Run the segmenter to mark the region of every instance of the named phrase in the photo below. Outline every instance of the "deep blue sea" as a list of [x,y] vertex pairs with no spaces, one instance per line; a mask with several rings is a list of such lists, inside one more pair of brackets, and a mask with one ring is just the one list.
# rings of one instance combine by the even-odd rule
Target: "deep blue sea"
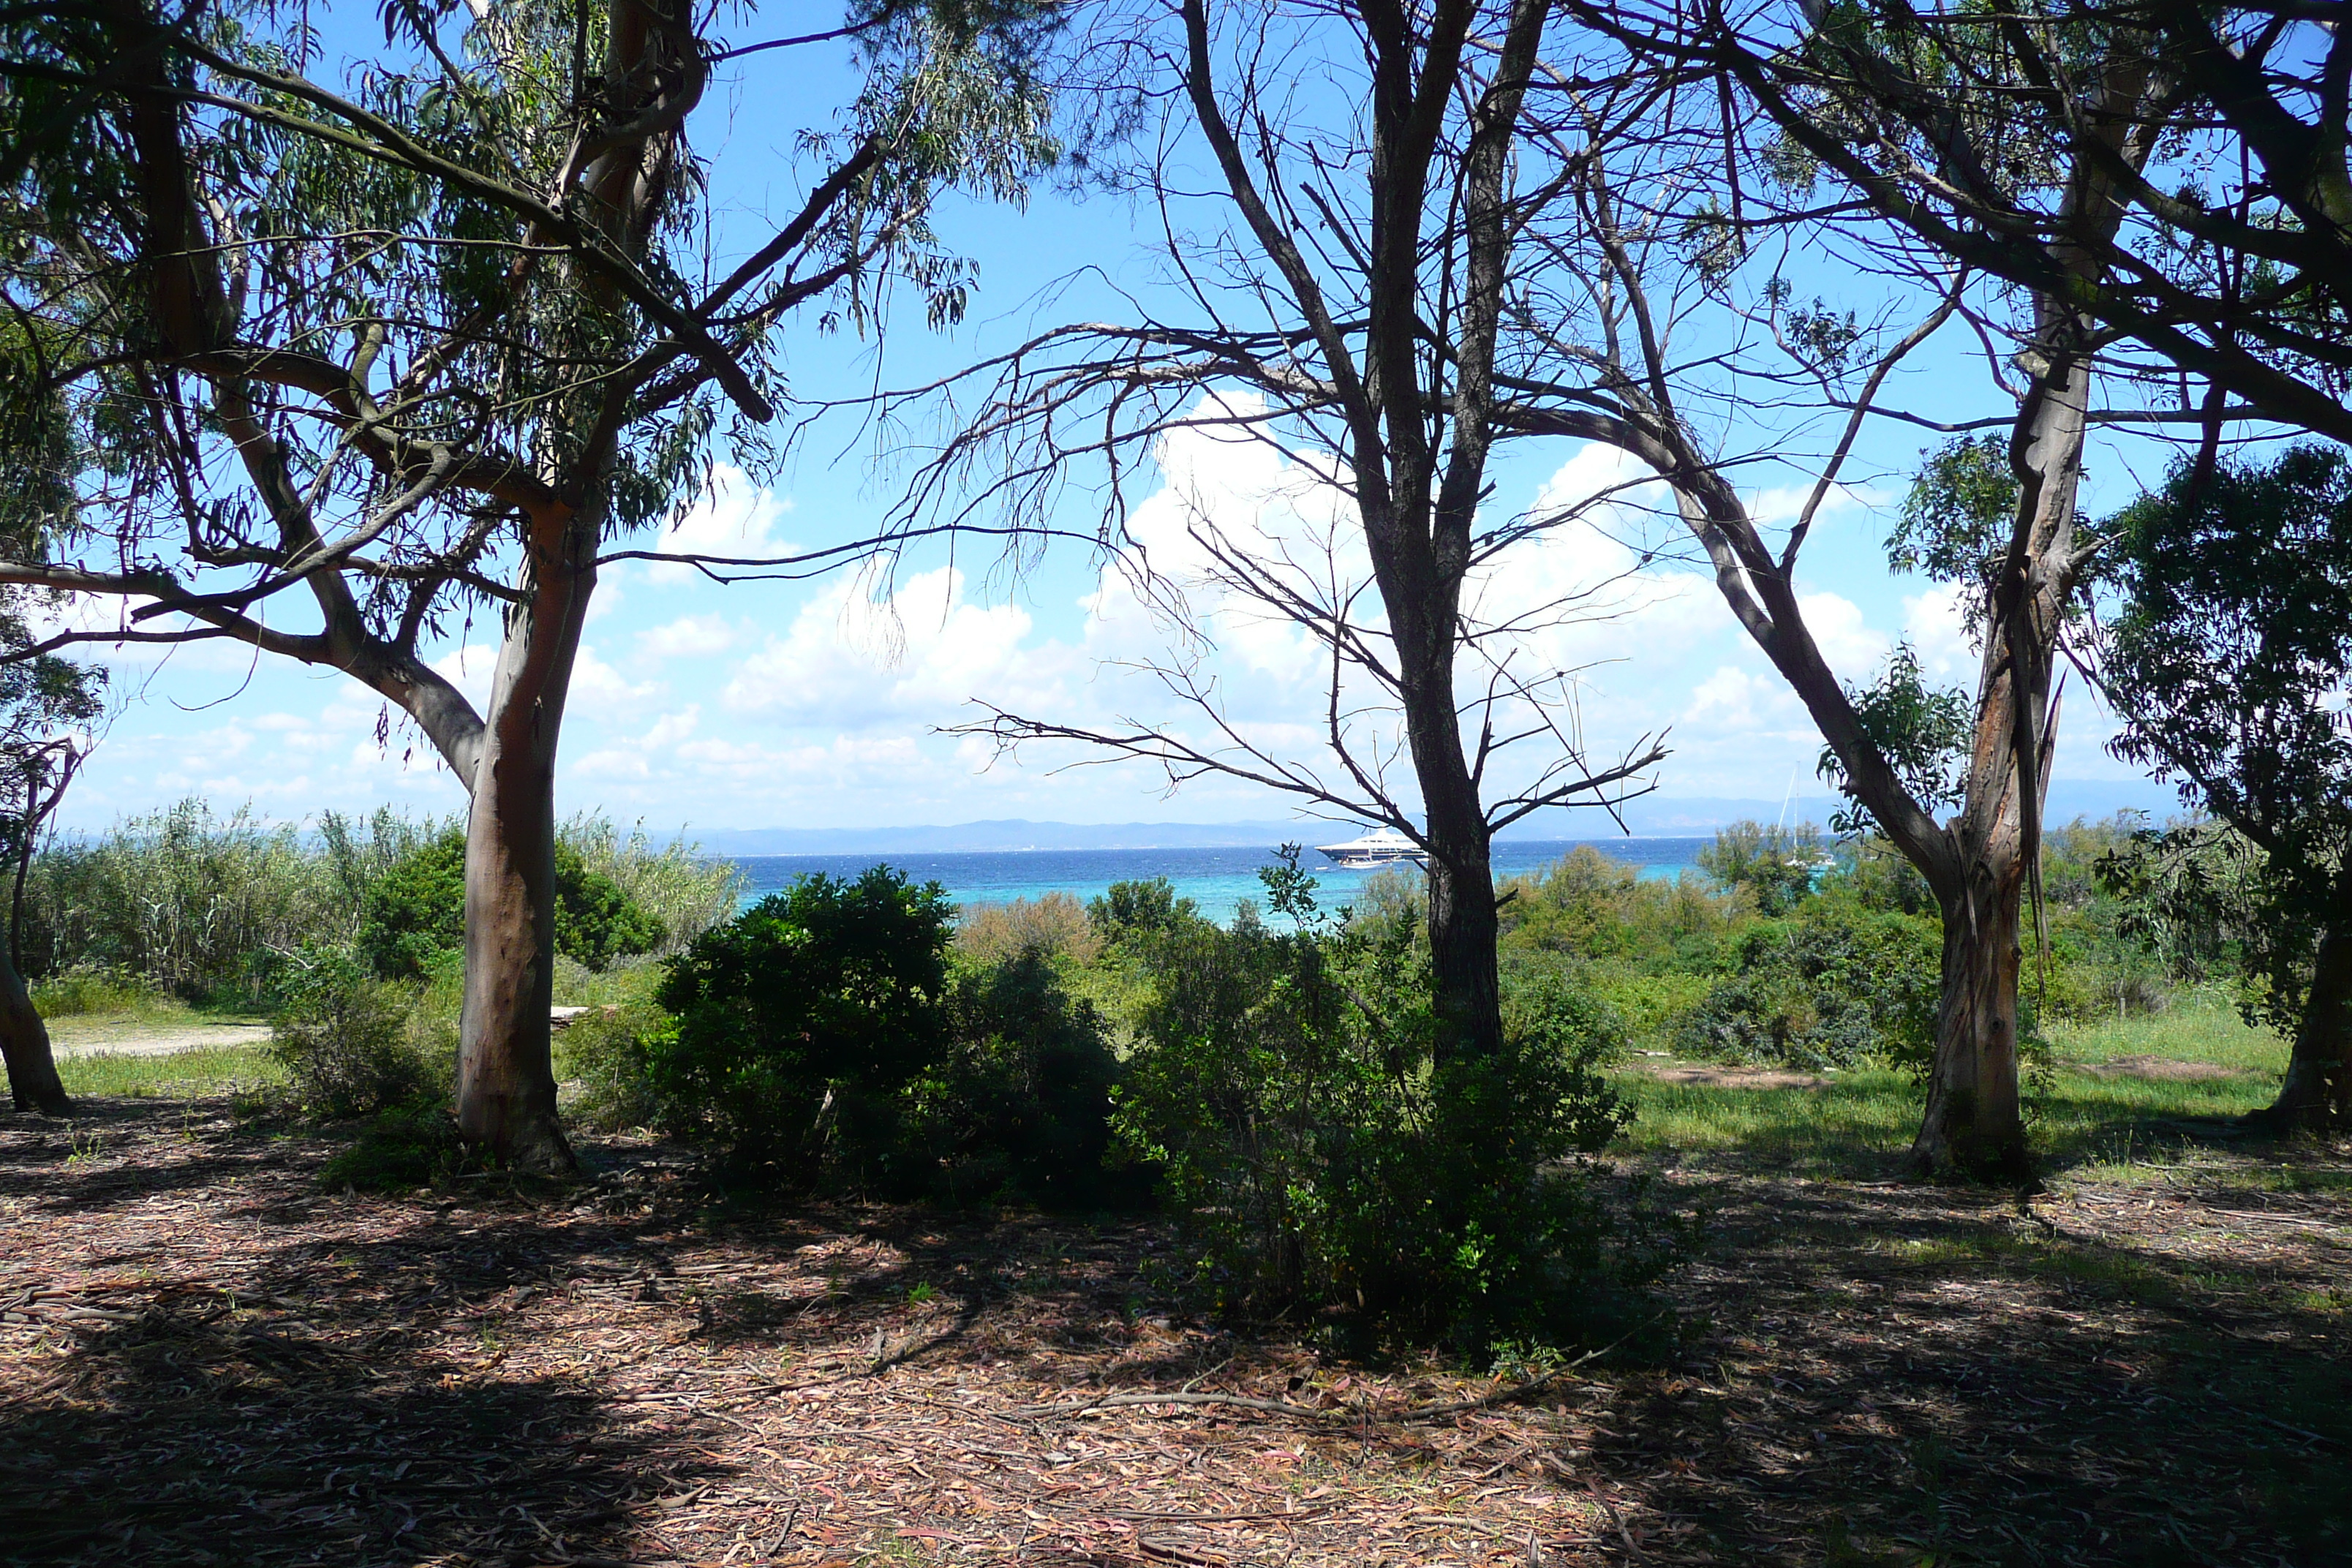
[[[893,865],[917,882],[938,881],[958,904],[1000,903],[1060,889],[1088,901],[1117,881],[1164,877],[1211,917],[1223,921],[1244,898],[1264,902],[1257,869],[1276,863],[1272,847],[1003,851],[953,854],[744,856],[733,858],[751,881],[747,903],[809,871],[852,877],[878,861]],[[1710,837],[1628,838],[1596,841],[1503,841],[1493,846],[1493,867],[1498,878],[1531,871],[1553,862],[1583,842],[1636,868],[1643,879],[1670,879],[1696,867],[1696,857]],[[1318,879],[1318,897],[1328,906],[1344,905],[1373,873],[1339,870],[1310,848],[1301,861]]]

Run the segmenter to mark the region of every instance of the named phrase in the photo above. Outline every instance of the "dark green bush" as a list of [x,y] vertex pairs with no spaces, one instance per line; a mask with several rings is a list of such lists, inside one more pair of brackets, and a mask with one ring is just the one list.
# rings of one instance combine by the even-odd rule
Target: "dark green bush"
[[1069,996],[1052,961],[1032,950],[957,973],[949,994],[950,1041],[936,1068],[915,1084],[905,1131],[908,1180],[920,1172],[927,1192],[951,1203],[1011,1199],[1063,1210],[1131,1204],[1143,1187],[1135,1170],[1106,1171],[1113,1089],[1120,1075],[1105,1021],[1090,1002]]
[[[465,829],[454,823],[404,854],[366,884],[356,945],[379,974],[388,978],[413,978],[426,973],[437,954],[462,950],[465,889]],[[604,970],[617,958],[650,952],[661,944],[666,934],[659,920],[633,902],[612,879],[588,868],[580,850],[559,839],[554,855],[556,882],[555,951],[593,970]]]
[[1811,1068],[1848,1065],[1871,1057],[1920,1065],[1932,1050],[1941,963],[1939,925],[1933,920],[1865,910],[1849,899],[1814,899],[1793,919],[1759,922],[1739,938],[1735,973],[1717,982],[1682,1023],[1677,1045],[1688,1054],[1717,1059]]
[[1108,942],[1139,932],[1166,931],[1182,922],[1200,918],[1195,901],[1176,896],[1170,879],[1161,878],[1115,882],[1088,906],[1088,917],[1100,939]]
[[374,979],[347,949],[304,949],[290,956],[278,981],[288,999],[273,1021],[270,1053],[289,1075],[290,1099],[305,1116],[339,1121],[412,1106],[446,1094],[454,1064],[430,1061],[413,1045],[410,1034],[411,988]]
[[647,1040],[646,1082],[671,1129],[718,1143],[734,1167],[796,1185],[822,1181],[850,1187],[895,1183],[903,1152],[898,1126],[907,1086],[937,1064],[948,1036],[945,957],[953,910],[936,884],[915,887],[892,868],[877,866],[854,881],[813,874],[694,941],[671,964],[655,1000],[676,1019],[675,1028]]
[[1228,1310],[1252,1316],[1318,1310],[1357,1331],[1478,1343],[1497,1337],[1573,1335],[1608,1315],[1604,1303],[1651,1266],[1601,1215],[1572,1157],[1607,1142],[1629,1114],[1592,1068],[1615,1036],[1602,1008],[1559,985],[1525,998],[1496,1056],[1470,1061],[1437,1059],[1426,960],[1398,921],[1347,928],[1315,912],[1307,882],[1291,868],[1268,873],[1276,907],[1296,916],[1297,930],[1276,931],[1245,906],[1229,931],[1193,917],[1129,930],[1122,955],[1148,979],[1115,1123],[1127,1152],[1159,1167],[1164,1197],[1198,1242],[1205,1277]]

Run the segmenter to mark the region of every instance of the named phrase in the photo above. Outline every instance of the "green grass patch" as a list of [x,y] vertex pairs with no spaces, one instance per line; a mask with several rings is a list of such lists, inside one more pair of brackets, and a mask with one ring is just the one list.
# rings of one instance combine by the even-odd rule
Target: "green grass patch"
[[1735,1087],[1664,1082],[1642,1071],[1619,1071],[1612,1080],[1635,1108],[1635,1117],[1618,1146],[1635,1153],[1676,1152],[1704,1166],[1828,1176],[1874,1174],[1908,1147],[1919,1114],[1919,1090],[1909,1076],[1895,1070],[1856,1069],[1837,1074],[1820,1089]]
[[2143,1056],[2175,1061],[2206,1063],[2264,1078],[2273,1089],[2287,1061],[2290,1045],[2271,1030],[2250,1027],[2227,998],[2209,993],[2185,993],[2166,1013],[2076,1026],[2059,1026],[2048,1031],[2055,1061],[2060,1065],[2089,1065]]
[[285,1081],[285,1073],[262,1046],[196,1048],[161,1055],[100,1053],[60,1057],[57,1064],[66,1092],[73,1096],[179,1098],[278,1085]]
[[[2052,1068],[2038,1086],[2029,1086],[2029,1139],[2045,1169],[2105,1176],[2147,1164],[2176,1163],[2197,1126],[2237,1118],[2270,1103],[2286,1062],[2288,1046],[2270,1031],[2249,1028],[2227,1004],[2200,998],[2160,1016],[2052,1031]],[[1901,1070],[1861,1068],[1829,1075],[1819,1088],[1770,1088],[1664,1082],[1644,1071],[1620,1070],[1613,1079],[1637,1112],[1618,1147],[1638,1154],[1677,1153],[1702,1167],[1828,1176],[1878,1177],[1902,1157],[1916,1130],[1924,1096],[1919,1081]],[[2225,1070],[2210,1076],[2165,1076],[2174,1063]]]

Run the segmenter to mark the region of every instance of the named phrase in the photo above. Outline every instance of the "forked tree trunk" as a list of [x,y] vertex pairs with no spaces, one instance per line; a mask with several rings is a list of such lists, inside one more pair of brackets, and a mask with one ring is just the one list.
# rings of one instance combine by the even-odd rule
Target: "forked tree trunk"
[[2022,878],[2021,862],[2012,854],[2004,864],[1978,859],[1958,896],[1944,902],[1941,984],[1935,1049],[1922,1124],[1913,1145],[1913,1160],[1927,1173],[2021,1180],[2031,1175],[2021,1109],[2019,1069],[2020,911]]
[[457,1088],[457,1124],[466,1140],[519,1168],[564,1173],[575,1163],[558,1120],[551,1027],[554,910],[554,768],[565,699],[594,580],[600,517],[593,505],[577,513],[533,518],[520,585],[526,597],[509,608],[490,696],[467,824],[465,993]]
[[56,1068],[50,1038],[4,940],[0,942],[0,1058],[4,1057],[15,1109],[59,1117],[70,1114],[74,1106],[64,1089]]
[[2275,1102],[2249,1120],[2282,1131],[2323,1131],[2352,1123],[2352,927],[2338,921],[2324,934],[2316,954],[2313,978],[2294,1043],[2290,1063]]

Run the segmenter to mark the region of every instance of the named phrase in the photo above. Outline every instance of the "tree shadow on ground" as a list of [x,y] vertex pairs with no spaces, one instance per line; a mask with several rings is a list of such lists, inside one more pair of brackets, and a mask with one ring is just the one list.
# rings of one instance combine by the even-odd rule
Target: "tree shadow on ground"
[[2215,1252],[2186,1257],[2140,1244],[2103,1216],[2059,1205],[2025,1213],[1995,1195],[1805,1184],[1742,1194],[1719,1212],[1717,1245],[1742,1257],[1692,1301],[1714,1319],[1678,1373],[1626,1379],[1612,1394],[1591,1459],[1643,1499],[1654,1560],[1720,1563],[2352,1563],[2352,1499],[2340,1483],[2352,1436],[2343,1298],[2352,1260],[2323,1237],[2232,1262]]
[[260,1322],[223,1305],[189,1301],[153,1309],[132,1323],[79,1338],[37,1398],[19,1403],[0,1425],[0,1483],[6,1500],[0,1560],[29,1563],[391,1563],[464,1552],[473,1559],[627,1555],[629,1503],[644,1496],[649,1461],[679,1490],[708,1481],[710,1466],[614,1426],[595,1390],[559,1379],[488,1379],[433,1353],[407,1354],[392,1335],[355,1338]]
[[[0,1563],[333,1563],[342,1568],[435,1560],[547,1562],[635,1558],[664,1498],[729,1480],[681,1427],[616,1405],[609,1389],[557,1367],[508,1368],[519,1306],[587,1255],[629,1243],[625,1226],[551,1226],[528,1205],[484,1213],[485,1194],[390,1203],[320,1194],[314,1172],[331,1139],[254,1137],[218,1115],[174,1138],[160,1108],[119,1102],[90,1107],[98,1153],[58,1150],[49,1131],[19,1123],[0,1130],[0,1211],[16,1215],[20,1237],[70,1235],[79,1245],[75,1290],[19,1290],[8,1303],[42,1335],[0,1414]],[[183,1235],[204,1237],[208,1254],[191,1258]]]

